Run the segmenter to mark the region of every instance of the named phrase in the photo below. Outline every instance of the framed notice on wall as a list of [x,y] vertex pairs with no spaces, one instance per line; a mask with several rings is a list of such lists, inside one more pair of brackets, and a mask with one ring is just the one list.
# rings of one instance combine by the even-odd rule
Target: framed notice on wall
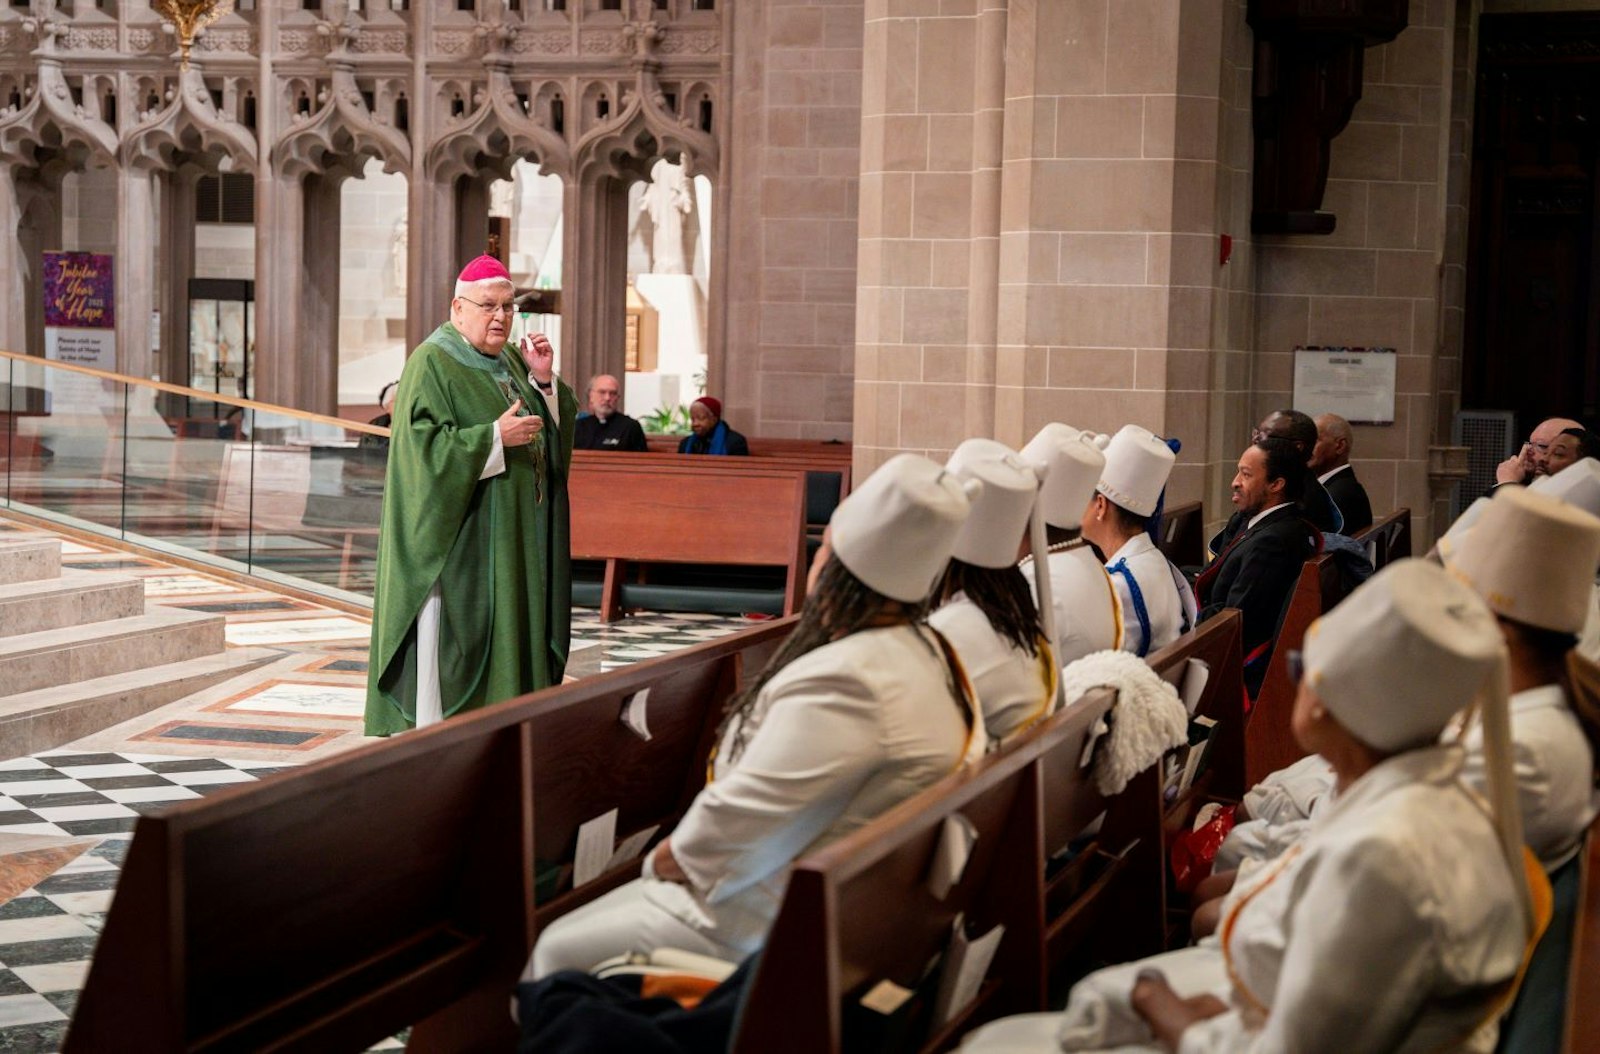
[[1385,425],[1395,423],[1396,359],[1395,348],[1360,347],[1305,346],[1295,347],[1293,408],[1313,416],[1330,412],[1342,416],[1352,424]]

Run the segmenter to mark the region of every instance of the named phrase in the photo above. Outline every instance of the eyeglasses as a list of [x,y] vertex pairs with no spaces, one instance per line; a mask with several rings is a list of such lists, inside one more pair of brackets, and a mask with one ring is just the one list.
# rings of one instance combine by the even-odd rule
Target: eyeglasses
[[1286,667],[1292,683],[1298,684],[1302,681],[1305,671],[1303,653],[1297,649],[1291,649],[1286,654]]
[[513,315],[516,309],[515,301],[508,302],[501,304],[488,304],[480,303],[462,295],[460,299],[476,307],[484,314],[492,316],[498,314]]

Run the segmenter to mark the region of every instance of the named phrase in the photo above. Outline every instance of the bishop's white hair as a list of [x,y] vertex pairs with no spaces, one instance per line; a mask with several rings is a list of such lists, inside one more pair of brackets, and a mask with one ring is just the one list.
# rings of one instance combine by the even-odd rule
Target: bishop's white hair
[[494,277],[473,281],[458,280],[455,285],[454,297],[458,298],[465,297],[479,289],[486,289],[491,286],[509,286],[514,292],[515,286],[509,278]]

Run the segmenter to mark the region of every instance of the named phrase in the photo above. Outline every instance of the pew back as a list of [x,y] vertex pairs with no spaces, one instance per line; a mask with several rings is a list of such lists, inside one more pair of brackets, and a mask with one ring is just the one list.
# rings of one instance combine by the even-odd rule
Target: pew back
[[1411,526],[1411,513],[1409,508],[1403,507],[1393,511],[1355,536],[1355,540],[1363,544],[1375,570],[1380,570],[1391,561],[1410,557],[1412,553]]
[[606,563],[601,605],[602,621],[617,619],[623,608],[623,570],[626,563],[718,564],[783,567],[785,574],[783,615],[797,613],[803,599],[805,579],[805,476],[800,470],[748,468],[707,471],[693,467],[631,466],[622,463],[623,454],[608,454],[575,467],[568,484],[572,516],[572,557],[576,560],[598,560]]
[[1348,590],[1333,554],[1324,554],[1306,562],[1287,603],[1267,670],[1246,724],[1246,786],[1252,786],[1268,774],[1291,764],[1304,755],[1290,730],[1290,717],[1298,686],[1289,675],[1288,653],[1302,647],[1306,631],[1313,622],[1344,598]]
[[[1044,855],[1039,837],[1043,805],[1042,758],[1053,752],[1076,758],[1083,753],[1086,739],[1113,702],[1110,693],[1094,693],[1022,735],[1013,744],[916,795],[858,831],[792,864],[784,901],[750,983],[732,1050],[739,1052],[778,1050],[841,1051],[845,1005],[885,978],[913,991],[921,986],[929,963],[947,947],[955,917],[964,916],[974,934],[1002,925],[1007,927],[988,977],[972,1004],[958,1009],[950,1022],[928,1022],[929,990],[923,991],[921,1011],[912,1011],[932,1033],[923,1049],[939,1049],[964,1029],[998,1012],[1041,1008],[1041,952]],[[959,814],[978,832],[972,852],[958,881],[941,900],[928,889],[929,872],[947,821]],[[1064,794],[1093,793],[1088,770],[1074,766]]]
[[[763,661],[793,627],[789,619],[515,701],[141,817],[67,1040],[68,1051],[360,1050],[412,1024],[417,1050],[508,1049],[515,1039],[505,1005],[536,935],[534,864],[538,853],[567,854],[567,833],[592,816],[596,799],[556,787],[561,779],[583,780],[623,806],[621,829],[680,809],[725,694]],[[618,739],[618,699],[652,686],[651,731],[678,753]],[[551,758],[562,751],[577,759],[563,768]],[[690,703],[686,696],[709,685],[713,693]],[[543,920],[555,902],[536,906]],[[630,771],[646,763],[660,774]]]
[[1164,510],[1158,547],[1169,560],[1180,568],[1202,566],[1205,562],[1205,550],[1203,508],[1201,501],[1191,501]]

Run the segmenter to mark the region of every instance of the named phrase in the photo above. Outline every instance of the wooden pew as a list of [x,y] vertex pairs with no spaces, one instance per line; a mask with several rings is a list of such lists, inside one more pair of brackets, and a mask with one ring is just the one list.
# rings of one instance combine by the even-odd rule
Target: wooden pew
[[[977,1000],[943,1028],[919,1023],[920,1050],[941,1050],[964,1031],[996,1015],[1044,1009],[1051,972],[1069,959],[1119,961],[1159,951],[1165,945],[1165,859],[1159,766],[1151,766],[1111,800],[1101,796],[1080,761],[1089,727],[1112,705],[1110,693],[1094,692],[1017,737],[976,765],[925,790],[851,835],[794,863],[779,916],[751,981],[733,1051],[840,1051],[846,1008],[882,978],[914,990],[928,963],[946,946],[955,914],[963,913],[978,934],[1001,922],[1007,930]],[[1165,808],[1168,818],[1185,809],[1190,798],[1208,792],[1237,797],[1243,789],[1240,615],[1229,611],[1168,646],[1149,661],[1163,678],[1178,686],[1192,657],[1206,662],[1212,672],[1196,712],[1219,720],[1206,773],[1186,798]],[[943,901],[933,898],[924,881],[945,819],[960,812],[980,831],[962,880]],[[1046,862],[1104,812],[1101,830],[1062,868],[1046,878]]]
[[1581,858],[1581,883],[1574,926],[1572,950],[1567,979],[1566,1014],[1562,1047],[1564,1054],[1589,1054],[1594,1048],[1595,1038],[1600,1035],[1600,819],[1591,825]]
[[574,471],[595,463],[692,467],[706,471],[793,468],[807,473],[807,525],[818,530],[827,523],[833,509],[851,491],[851,463],[834,458],[787,453],[752,458],[691,456],[668,452],[612,452],[580,450],[574,452]]
[[1158,547],[1170,561],[1181,568],[1190,567],[1198,568],[1205,563],[1205,549],[1203,507],[1201,501],[1191,501],[1164,510]]
[[[792,864],[784,901],[748,988],[732,1050],[739,1053],[783,1050],[837,1052],[842,1049],[844,1008],[884,978],[915,991],[929,962],[946,947],[955,915],[964,914],[974,933],[984,933],[998,923],[1007,927],[988,975],[972,1004],[959,1009],[948,1024],[935,1023],[920,1050],[940,1050],[971,1026],[1003,1013],[1044,1008],[1043,830],[1046,795],[1042,758],[1051,753],[1079,757],[1091,729],[1112,705],[1111,693],[1096,692],[1019,737],[1017,743],[926,789],[856,832]],[[941,901],[927,886],[929,866],[947,819],[960,813],[979,833],[960,880]],[[1069,802],[1081,793],[1086,804],[1078,811],[1085,823],[1099,810],[1088,771],[1073,765]]]
[[706,471],[694,466],[631,466],[622,462],[622,455],[605,455],[575,466],[568,483],[572,519],[571,542],[573,560],[601,560],[605,566],[601,600],[601,621],[614,621],[629,604],[623,569],[630,563],[714,564],[781,567],[785,573],[782,614],[798,612],[805,588],[805,474],[793,469],[740,468]]
[[1375,570],[1380,570],[1391,561],[1412,556],[1411,513],[1409,508],[1403,507],[1393,511],[1355,536],[1355,540],[1364,545]]
[[1290,728],[1290,719],[1298,685],[1291,679],[1288,669],[1288,652],[1301,648],[1307,627],[1346,596],[1345,583],[1332,554],[1324,554],[1306,562],[1287,603],[1276,640],[1262,684],[1246,723],[1245,768],[1246,786],[1252,786],[1268,774],[1289,765],[1305,754],[1296,743]]
[[[853,458],[853,446],[850,442],[809,440],[769,437],[746,436],[751,458],[785,455],[798,455],[837,463],[850,464]],[[685,436],[650,434],[646,436],[649,452],[675,454]]]
[[[141,818],[66,1041],[67,1051],[360,1050],[412,1025],[411,1050],[509,1049],[515,1039],[506,1001],[527,959],[538,926],[554,915],[563,895],[536,903],[534,863],[543,854],[570,854],[570,832],[610,801],[623,806],[620,829],[673,816],[685,803],[726,694],[759,667],[793,627],[787,620],[504,704],[197,800],[180,802]],[[652,739],[646,743],[618,725],[620,699],[648,685]],[[571,907],[625,877],[637,862],[565,897]]]

